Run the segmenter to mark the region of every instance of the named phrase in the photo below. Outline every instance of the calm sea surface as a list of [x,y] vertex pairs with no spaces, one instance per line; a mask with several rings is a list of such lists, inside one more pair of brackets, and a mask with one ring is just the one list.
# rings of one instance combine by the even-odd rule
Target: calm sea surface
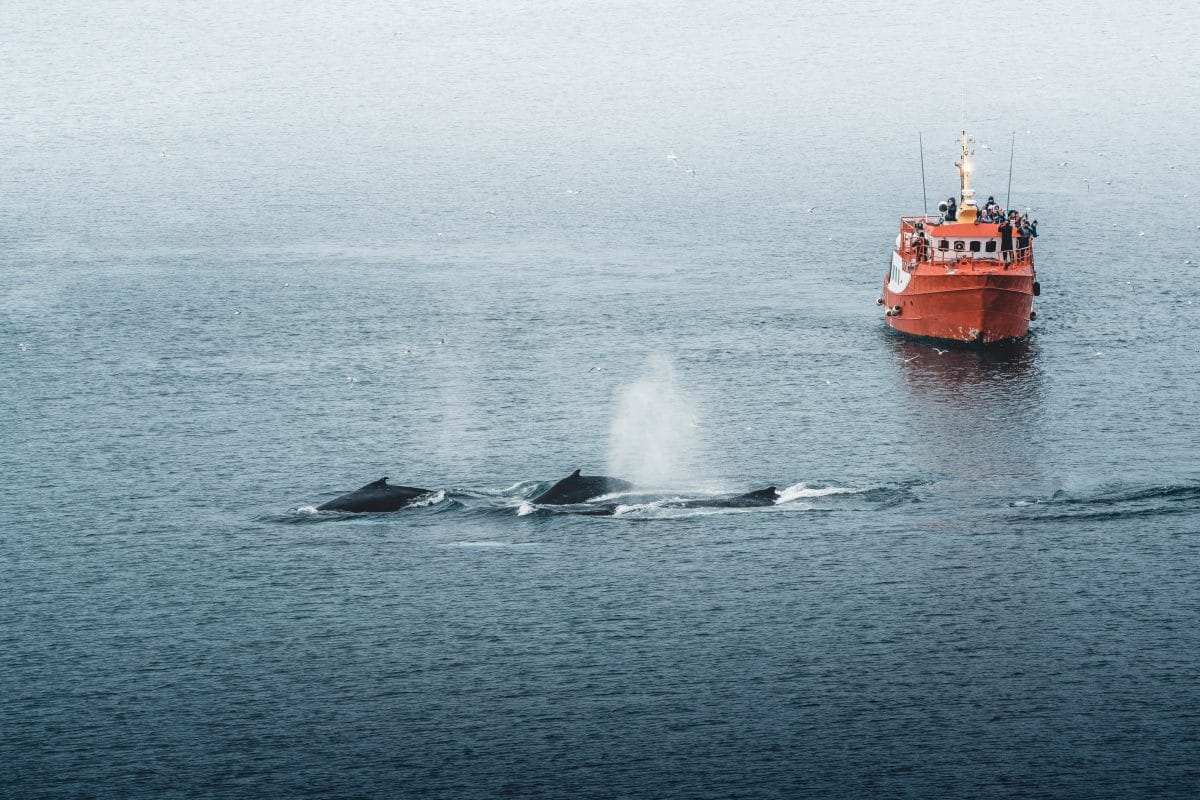
[[[956,25],[939,3],[906,15],[873,3],[436,3],[283,4],[17,3],[0,6],[0,506],[0,797],[445,797],[488,798],[1195,797],[1200,788],[1200,355],[1200,159],[1195,148],[1200,18],[1188,4],[1017,4]],[[888,334],[876,304],[899,214],[921,211],[920,131],[931,205],[956,190],[955,139],[964,123],[976,137],[979,194],[1005,200],[1011,133],[1017,132],[1011,202],[1040,220],[1038,318],[1028,339],[1002,351],[941,351]],[[687,510],[630,500],[611,518],[533,510],[526,499],[574,469],[640,479],[663,498],[780,487],[788,501],[764,510]],[[311,507],[382,476],[436,491],[426,506],[389,515],[316,514]]]

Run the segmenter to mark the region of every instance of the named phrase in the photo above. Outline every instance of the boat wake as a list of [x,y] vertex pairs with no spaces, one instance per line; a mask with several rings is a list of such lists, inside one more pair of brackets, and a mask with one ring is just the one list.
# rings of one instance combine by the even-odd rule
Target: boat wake
[[1127,486],[1110,486],[1088,493],[1072,493],[1060,490],[1048,498],[1042,499],[1015,501],[1008,505],[1024,517],[1039,521],[1082,520],[1115,520],[1188,514],[1200,514],[1200,481],[1187,483],[1133,487]]

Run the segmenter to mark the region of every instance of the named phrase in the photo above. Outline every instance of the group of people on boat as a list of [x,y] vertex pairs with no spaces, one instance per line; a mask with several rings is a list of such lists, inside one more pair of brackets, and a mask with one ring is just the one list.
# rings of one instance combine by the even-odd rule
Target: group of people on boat
[[[986,223],[998,225],[1001,259],[1006,263],[1013,263],[1015,251],[1017,261],[1028,257],[1031,240],[1037,237],[1038,220],[1030,220],[1027,214],[1020,214],[1014,209],[1003,210],[995,201],[993,196],[989,196],[982,210],[975,218],[975,224]],[[929,260],[930,244],[924,230],[924,222],[918,222],[915,227],[915,233],[912,239],[912,245],[918,262]],[[943,203],[939,203],[939,209],[942,213],[941,223],[950,223],[957,222],[957,202],[953,196]]]
[[998,232],[1001,238],[1000,249],[1002,258],[1007,262],[1011,262],[1013,258],[1013,243],[1015,238],[1017,260],[1023,260],[1028,256],[1031,240],[1037,237],[1037,220],[1030,220],[1027,214],[1020,214],[1015,210],[1009,209],[1006,215],[989,196],[989,204],[993,206],[992,221],[998,222]]

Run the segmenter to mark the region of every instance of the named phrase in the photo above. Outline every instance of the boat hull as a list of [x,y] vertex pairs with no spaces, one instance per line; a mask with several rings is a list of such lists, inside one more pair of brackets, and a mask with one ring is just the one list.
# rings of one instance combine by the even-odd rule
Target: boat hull
[[913,336],[978,344],[987,344],[1017,339],[1027,334],[1032,313],[1035,279],[1031,270],[993,271],[982,273],[925,274],[919,269],[899,292],[884,281],[883,304],[890,313],[884,316],[886,323],[897,331]]

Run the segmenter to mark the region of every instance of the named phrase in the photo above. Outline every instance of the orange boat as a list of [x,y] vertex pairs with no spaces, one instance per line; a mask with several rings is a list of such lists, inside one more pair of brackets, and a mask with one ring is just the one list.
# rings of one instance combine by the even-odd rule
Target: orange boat
[[1032,299],[1041,292],[1035,275],[1032,237],[1026,246],[1017,250],[1015,230],[1010,238],[1012,249],[1004,250],[999,223],[983,222],[970,185],[971,166],[968,137],[963,132],[961,161],[956,162],[960,175],[961,197],[956,220],[947,222],[944,215],[901,216],[900,229],[879,304],[885,307],[885,322],[898,331],[914,336],[976,344],[987,344],[1020,338],[1028,332],[1029,322],[1035,318]]

